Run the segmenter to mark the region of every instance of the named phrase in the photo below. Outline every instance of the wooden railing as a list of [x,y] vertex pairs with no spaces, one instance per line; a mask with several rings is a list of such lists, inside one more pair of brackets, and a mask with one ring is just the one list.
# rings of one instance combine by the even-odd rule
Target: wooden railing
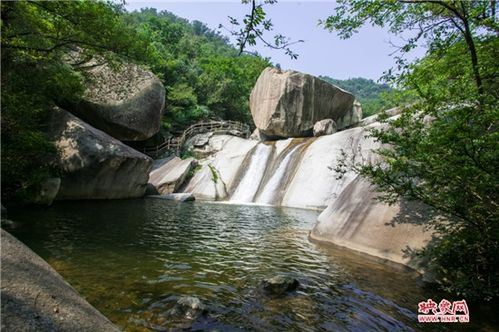
[[154,158],[156,158],[168,151],[172,154],[179,155],[182,147],[188,139],[195,135],[203,133],[212,132],[216,134],[229,134],[241,137],[248,138],[250,134],[250,129],[249,125],[234,121],[203,121],[190,126],[178,136],[172,137],[153,147],[145,147],[142,152]]

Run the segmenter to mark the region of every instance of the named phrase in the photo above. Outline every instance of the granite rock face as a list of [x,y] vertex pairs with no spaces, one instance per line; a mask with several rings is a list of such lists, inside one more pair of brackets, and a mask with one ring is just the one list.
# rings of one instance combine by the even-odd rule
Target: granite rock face
[[421,269],[420,262],[414,257],[409,256],[409,252],[423,248],[432,238],[432,231],[424,228],[425,219],[428,214],[428,207],[420,203],[401,201],[394,205],[388,205],[375,199],[380,194],[376,192],[368,181],[358,175],[342,192],[335,201],[324,210],[319,217],[317,223],[309,235],[311,239],[335,244],[395,262],[407,265],[416,269]]
[[337,131],[336,123],[331,119],[326,119],[316,122],[313,128],[313,136],[315,137],[327,135],[331,135]]
[[68,112],[59,109],[54,112],[54,118],[52,122],[52,134],[60,154],[56,162],[61,172],[61,183],[56,199],[60,200],[71,199],[111,199],[140,197],[144,195],[152,162],[151,158],[131,148],[101,131],[89,125]]
[[250,98],[250,107],[254,122],[260,133],[270,138],[297,137],[312,136],[313,127],[316,122],[325,119],[331,119],[335,121],[339,130],[357,123],[362,117],[360,104],[356,103],[353,95],[314,76],[294,71],[282,71],[269,67],[264,70],[259,77],[252,91]]
[[192,158],[185,159],[183,160],[177,157],[165,161],[164,164],[158,167],[151,172],[149,178],[149,184],[155,187],[158,193],[163,195],[166,194],[170,194],[176,192],[184,182],[189,172],[195,165],[195,160]]
[[[103,131],[117,139],[125,141],[132,141],[145,140],[151,137],[159,131],[161,117],[164,109],[165,95],[165,90],[160,80],[151,72],[137,65],[128,63],[121,64],[117,69],[113,69],[109,64],[105,63],[93,67],[84,72],[86,90],[81,100],[66,102],[62,105],[66,109],[94,127]],[[95,63],[99,60],[92,60],[91,64]]]
[[1,331],[31,331],[35,332],[56,331],[118,331],[120,330],[84,299],[54,270],[41,258],[7,232],[1,229],[1,241],[2,245],[1,256],[1,293],[2,297],[1,306]]

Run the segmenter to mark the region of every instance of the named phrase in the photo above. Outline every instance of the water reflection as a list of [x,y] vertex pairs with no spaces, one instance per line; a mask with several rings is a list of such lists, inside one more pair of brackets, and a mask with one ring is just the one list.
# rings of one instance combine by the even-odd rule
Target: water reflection
[[[180,296],[191,295],[200,298],[208,307],[209,314],[197,320],[192,329],[206,330],[297,331],[364,331],[368,330],[409,331],[424,328],[415,324],[417,303],[432,296],[440,297],[430,289],[425,289],[414,272],[381,264],[340,248],[317,246],[307,240],[308,230],[312,228],[317,215],[315,211],[280,209],[270,207],[191,203],[178,204],[154,199],[120,201],[60,203],[46,210],[12,211],[12,218],[20,224],[11,232],[49,262],[58,271],[90,302],[114,322],[127,331],[167,330],[174,327],[166,317],[166,313]],[[261,279],[278,273],[286,273],[298,279],[301,285],[298,291],[283,298],[264,297],[257,289]],[[471,324],[466,327],[482,328],[488,324]],[[442,326],[425,327],[441,330]]]

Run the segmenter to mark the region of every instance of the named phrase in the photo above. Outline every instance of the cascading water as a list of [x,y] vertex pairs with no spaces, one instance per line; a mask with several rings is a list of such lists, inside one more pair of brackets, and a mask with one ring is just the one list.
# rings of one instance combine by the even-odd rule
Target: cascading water
[[248,168],[243,177],[236,190],[229,201],[236,202],[242,202],[247,203],[252,202],[257,192],[266,169],[269,158],[272,153],[273,147],[260,143],[255,148],[252,154]]
[[260,193],[255,201],[256,203],[265,204],[272,204],[276,197],[279,197],[278,191],[281,189],[282,183],[287,171],[289,171],[288,167],[302,144],[300,144],[292,148],[286,155],[282,160],[270,179],[267,182]]

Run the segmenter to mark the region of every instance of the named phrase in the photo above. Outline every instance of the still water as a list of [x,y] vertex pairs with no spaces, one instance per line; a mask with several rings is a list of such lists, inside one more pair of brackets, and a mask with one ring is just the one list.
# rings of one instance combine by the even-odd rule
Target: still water
[[[207,313],[193,322],[189,329],[214,331],[406,331],[428,329],[442,330],[442,325],[422,326],[417,324],[417,303],[431,297],[437,301],[444,295],[435,293],[431,287],[424,286],[415,273],[399,267],[385,265],[345,249],[319,246],[308,241],[307,236],[317,217],[317,212],[312,211],[256,206],[169,202],[159,199],[140,199],[116,201],[61,202],[47,209],[9,211],[9,216],[16,224],[7,229],[46,260],[92,304],[118,326],[127,331],[161,331],[182,328],[168,318],[167,312],[179,297],[188,295],[199,297],[207,307]],[[300,281],[299,290],[283,297],[269,297],[258,290],[261,279],[284,273]],[[499,326],[488,318],[487,310],[471,308],[471,324],[446,326],[450,330],[493,330]]]

